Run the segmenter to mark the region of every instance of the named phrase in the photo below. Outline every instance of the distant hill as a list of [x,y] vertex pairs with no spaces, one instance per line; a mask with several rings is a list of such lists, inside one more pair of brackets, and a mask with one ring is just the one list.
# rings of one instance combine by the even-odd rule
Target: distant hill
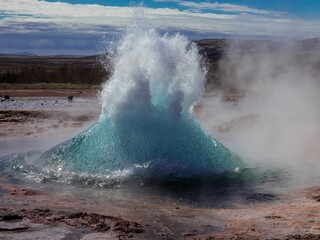
[[6,54],[0,53],[0,56],[36,56],[38,55],[28,52],[23,52],[19,53],[14,53]]
[[320,38],[314,38],[310,39],[306,39],[299,42],[300,43],[302,48],[308,51],[312,51],[316,50],[320,51]]
[[226,53],[242,52],[261,53],[271,53],[284,52],[289,51],[297,53],[305,53],[320,52],[320,38],[311,38],[313,39],[295,40],[257,40],[223,39],[205,39],[194,41],[198,46],[201,52],[210,60],[218,60]]
[[[251,52],[278,51],[284,51],[288,49],[303,52],[320,51],[320,38],[315,38],[299,40],[271,40],[241,39],[214,38],[213,38],[211,39],[204,39],[192,41],[197,44],[201,52],[205,54],[207,58],[213,60],[217,60],[221,58],[226,51],[247,51]],[[47,58],[70,59],[79,59],[79,60],[87,58],[97,59],[98,55],[89,56],[79,55],[66,55],[62,54],[58,55],[41,56],[28,52],[23,52],[19,53],[14,53],[10,54],[0,53],[1,57],[19,56],[24,57],[32,57]]]
[[[34,54],[26,52],[12,54],[0,54],[0,83],[58,83],[89,84],[99,85],[108,78],[111,69],[104,69],[99,62],[100,55],[88,56],[60,55],[56,56],[37,56]],[[310,39],[285,41],[275,40],[244,40],[219,38],[221,39],[205,39],[194,41],[198,46],[200,53],[204,55],[208,61],[208,83],[215,83],[217,87],[220,77],[220,60],[227,54],[252,54],[281,53],[292,52],[299,55],[297,59],[300,59],[301,53],[303,56],[301,59],[307,58],[315,53],[320,54],[320,38],[314,38]]]
[[23,84],[40,83],[62,83],[98,85],[103,82],[108,74],[101,66],[96,56],[88,56],[84,57],[74,56],[30,56],[8,55],[0,55],[0,83],[19,83]]
[[208,59],[215,60],[216,60],[220,59],[227,50],[230,44],[230,40],[226,39],[204,39],[202,40],[194,41],[197,45],[199,48],[201,53],[205,55]]

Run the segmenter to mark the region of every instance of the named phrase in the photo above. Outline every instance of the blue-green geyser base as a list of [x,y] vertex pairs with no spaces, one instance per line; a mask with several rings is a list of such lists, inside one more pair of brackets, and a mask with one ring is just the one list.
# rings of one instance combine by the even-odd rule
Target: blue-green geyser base
[[106,116],[102,114],[98,122],[91,127],[74,138],[60,145],[45,153],[42,157],[47,166],[57,170],[70,172],[96,174],[102,174],[115,171],[127,169],[133,169],[151,177],[171,176],[176,177],[188,177],[220,174],[226,172],[233,172],[237,169],[244,168],[245,164],[235,155],[218,142],[203,131],[193,118],[187,115],[174,120],[171,116],[166,116],[166,112],[154,111],[153,114],[140,114],[139,122],[135,116],[131,118],[127,116],[114,122]]
[[14,178],[19,179],[23,176],[35,181],[44,183],[47,182],[55,182],[96,187],[112,187],[119,184],[123,186],[146,186],[173,185],[186,186],[206,186],[223,187],[234,184],[238,185],[255,183],[262,179],[261,174],[256,174],[249,168],[241,170],[240,172],[228,172],[212,175],[207,172],[202,175],[184,176],[178,176],[174,173],[161,177],[154,175],[150,175],[148,168],[143,168],[137,167],[133,169],[135,171],[114,171],[104,175],[102,174],[97,174],[79,173],[64,171],[57,171],[53,168],[47,166],[43,166],[41,162],[34,160],[42,153],[37,151],[33,152],[14,154],[0,158],[0,176],[4,178]]
[[188,112],[178,116],[168,111],[162,111],[155,107],[143,107],[130,111],[122,111],[120,116],[116,116],[116,121],[112,120],[103,113],[97,122],[92,126],[72,139],[65,142],[42,154],[19,154],[10,156],[2,163],[7,166],[2,169],[10,169],[38,182],[57,182],[102,187],[113,187],[119,185],[123,186],[140,185],[176,185],[197,186],[225,186],[231,183],[240,183],[254,180],[252,171],[248,169],[242,160],[214,139],[205,133]]
[[[196,207],[231,207],[235,204],[244,203],[255,203],[268,202],[278,200],[278,193],[277,188],[286,189],[283,185],[287,180],[282,177],[286,174],[281,170],[251,169],[244,169],[239,172],[228,172],[212,175],[206,175],[180,178],[173,174],[168,175],[164,178],[154,177],[144,172],[138,171],[128,174],[127,173],[110,175],[67,172],[56,171],[41,165],[41,162],[36,162],[35,159],[41,153],[37,152],[15,154],[0,158],[0,177],[13,183],[31,187],[49,189],[54,188],[60,191],[64,191],[69,188],[79,191],[84,188],[89,188],[98,193],[102,191],[105,194],[125,194],[130,200],[132,197],[136,200],[142,198],[144,201],[153,199],[157,197],[164,199],[168,198],[173,201],[177,200],[181,203],[191,204]],[[148,168],[143,169],[148,172]],[[58,183],[63,183],[63,185],[57,184]]]

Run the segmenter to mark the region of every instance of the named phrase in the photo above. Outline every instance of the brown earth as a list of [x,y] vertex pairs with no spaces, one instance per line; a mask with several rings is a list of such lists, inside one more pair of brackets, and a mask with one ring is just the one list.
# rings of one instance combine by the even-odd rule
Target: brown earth
[[[200,240],[219,239],[291,239],[308,239],[313,240],[320,239],[320,207],[319,202],[304,197],[314,194],[313,189],[295,193],[295,198],[289,203],[275,203],[250,206],[240,206],[236,208],[196,208],[184,205],[155,204],[151,203],[144,204],[127,201],[111,201],[107,199],[99,204],[95,203],[93,196],[86,196],[90,190],[83,189],[81,200],[77,194],[61,195],[44,190],[30,189],[21,189],[17,186],[1,183],[2,194],[0,208],[0,238],[10,234],[14,237],[13,233],[32,231],[39,231],[29,224],[23,224],[25,222],[42,224],[48,228],[54,226],[66,226],[73,229],[87,229],[78,239],[87,235],[87,239],[126,239],[195,239]],[[21,220],[21,225],[14,225],[14,220]],[[18,192],[23,194],[12,194]],[[42,231],[47,231],[45,227]]]
[[58,133],[56,132],[74,131],[80,128],[93,121],[97,118],[97,112],[90,112],[84,113],[78,112],[70,113],[66,111],[62,111],[30,110],[0,110],[0,127],[1,131],[0,135],[0,139],[7,139],[27,137],[39,137],[43,135],[54,135]]
[[[309,239],[313,240],[320,239],[320,215],[319,186],[289,193],[285,201],[270,201],[257,204],[239,204],[232,208],[212,207],[206,207],[202,208],[179,202],[172,204],[175,200],[144,199],[144,195],[139,198],[123,197],[117,189],[95,189],[55,184],[46,185],[18,182],[13,183],[10,178],[0,176],[0,239],[12,240],[39,239],[118,239],[191,239],[201,240],[218,239]],[[5,148],[4,141],[13,138],[29,142],[32,136],[36,139],[46,136],[55,136],[70,131],[77,132],[95,120],[99,114],[99,107],[89,107],[97,105],[96,99],[90,98],[92,102],[85,106],[84,110],[74,109],[72,103],[64,109],[13,109],[0,110],[0,154]],[[239,124],[245,124],[256,120],[256,116],[251,115],[240,119],[226,123],[218,127],[222,132],[227,131]],[[51,92],[49,97],[68,96],[70,92]],[[43,90],[37,91],[31,90],[32,96],[37,96],[49,93]],[[23,90],[20,96],[27,96],[30,90]]]
[[67,97],[71,95],[75,97],[96,97],[97,93],[97,89],[45,89],[0,89],[0,96],[8,95],[11,97]]

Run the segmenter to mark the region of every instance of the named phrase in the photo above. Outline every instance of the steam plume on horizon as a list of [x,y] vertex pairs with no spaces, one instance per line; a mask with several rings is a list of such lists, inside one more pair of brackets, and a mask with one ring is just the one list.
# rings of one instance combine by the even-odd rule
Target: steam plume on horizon
[[[204,109],[197,114],[203,127],[211,134],[251,164],[274,164],[278,166],[294,167],[296,169],[300,167],[311,169],[319,176],[320,154],[320,111],[319,107],[320,99],[320,51],[316,50],[307,52],[304,48],[295,43],[281,44],[274,48],[262,43],[251,47],[251,51],[241,51],[247,46],[242,46],[235,42],[231,42],[229,52],[219,61],[219,72],[222,90],[228,89],[238,93],[232,96],[241,96],[237,102],[221,101],[226,94],[217,89],[213,89],[204,100]],[[235,50],[235,43],[238,50]]]

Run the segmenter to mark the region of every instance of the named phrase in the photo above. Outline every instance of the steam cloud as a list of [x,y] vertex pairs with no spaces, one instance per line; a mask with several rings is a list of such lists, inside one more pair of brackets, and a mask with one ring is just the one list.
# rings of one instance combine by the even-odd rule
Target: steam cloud
[[[319,106],[320,100],[320,49],[309,50],[299,42],[293,43],[256,42],[248,48],[248,42],[233,42],[229,43],[229,49],[219,63],[219,72],[221,83],[221,89],[214,89],[208,93],[203,103],[204,109],[197,114],[203,127],[225,145],[234,151],[251,164],[264,164],[269,163],[277,166],[293,168],[297,170],[305,169],[309,175],[311,171],[319,177],[320,165],[320,116]],[[235,101],[220,101],[228,99],[239,98]],[[227,91],[234,93],[230,95],[226,94]]]

